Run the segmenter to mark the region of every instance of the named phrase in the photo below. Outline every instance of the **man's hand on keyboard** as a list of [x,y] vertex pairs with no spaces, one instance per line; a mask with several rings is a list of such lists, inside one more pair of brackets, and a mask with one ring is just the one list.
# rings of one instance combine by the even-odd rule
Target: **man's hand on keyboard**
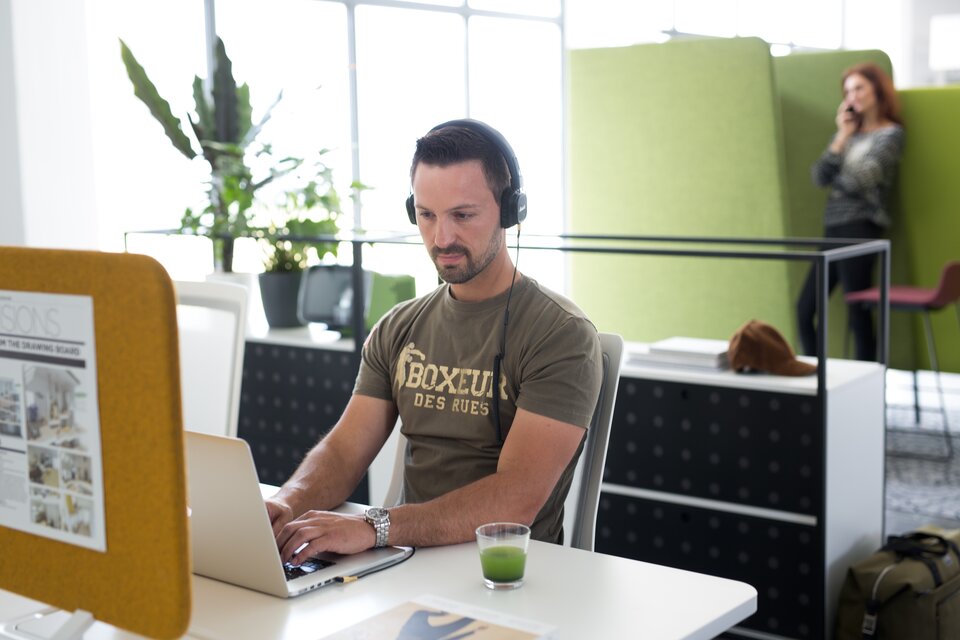
[[277,541],[282,561],[297,565],[322,552],[333,552],[343,554],[352,554],[374,547],[376,540],[375,529],[360,515],[350,515],[324,511],[315,511],[311,510],[284,525],[277,536]]

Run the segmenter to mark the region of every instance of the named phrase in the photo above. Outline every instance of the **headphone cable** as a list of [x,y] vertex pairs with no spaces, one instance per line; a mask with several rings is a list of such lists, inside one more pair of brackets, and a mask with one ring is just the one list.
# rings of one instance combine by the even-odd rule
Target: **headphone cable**
[[520,231],[521,225],[517,223],[516,256],[514,264],[514,270],[505,306],[502,332],[499,353],[494,359],[493,376],[493,387],[492,391],[493,401],[493,411],[498,441],[501,445],[504,439],[502,432],[499,407],[500,383],[500,366],[505,354],[505,350],[507,331],[509,319],[509,307],[518,271],[520,244]]

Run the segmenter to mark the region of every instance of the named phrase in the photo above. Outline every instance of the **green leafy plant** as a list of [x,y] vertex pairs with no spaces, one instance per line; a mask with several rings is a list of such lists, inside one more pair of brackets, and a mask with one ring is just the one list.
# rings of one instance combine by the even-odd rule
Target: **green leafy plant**
[[[253,118],[248,84],[237,85],[222,39],[217,39],[212,89],[208,95],[201,77],[195,76],[193,82],[195,113],[186,115],[187,127],[176,117],[126,43],[120,40],[121,56],[137,97],[145,104],[175,148],[190,161],[200,156],[209,165],[208,202],[202,210],[186,209],[181,219],[181,232],[207,236],[213,240],[215,265],[222,271],[232,271],[233,239],[243,236],[259,237],[272,248],[265,258],[267,271],[287,271],[305,267],[306,243],[281,240],[281,236],[337,232],[336,220],[341,215],[340,200],[334,188],[330,169],[322,162],[307,163],[303,158],[291,157],[274,158],[272,146],[255,140],[282,98],[282,91],[255,124]],[[254,226],[257,197],[262,188],[284,178],[278,204],[273,202],[274,222],[265,227]],[[320,247],[321,253],[336,253],[336,244]],[[250,162],[266,168],[262,175],[255,175]],[[185,131],[185,127],[194,134],[192,139]],[[365,187],[355,183],[354,189]],[[270,203],[260,203],[270,209]]]
[[[259,231],[257,235],[261,238],[265,253],[264,264],[266,272],[299,272],[305,269],[310,259],[310,248],[315,249],[319,257],[329,254],[336,256],[338,244],[334,242],[311,243],[293,238],[335,234],[338,230],[337,220],[342,211],[339,197],[332,185],[331,169],[319,162],[308,172],[316,178],[305,180],[298,188],[285,191],[283,201],[276,207],[280,220]],[[318,219],[303,216],[302,213],[321,209],[326,214]],[[364,185],[355,182],[350,187],[356,191],[364,189]],[[328,150],[321,150],[320,155],[326,154]]]

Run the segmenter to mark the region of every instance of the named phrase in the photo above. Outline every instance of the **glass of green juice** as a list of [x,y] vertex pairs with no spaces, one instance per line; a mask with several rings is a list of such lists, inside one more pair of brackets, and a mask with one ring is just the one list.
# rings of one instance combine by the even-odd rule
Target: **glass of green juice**
[[524,572],[530,533],[530,528],[522,524],[510,523],[489,523],[476,528],[476,534],[484,583],[487,588],[498,590],[516,589],[523,584]]

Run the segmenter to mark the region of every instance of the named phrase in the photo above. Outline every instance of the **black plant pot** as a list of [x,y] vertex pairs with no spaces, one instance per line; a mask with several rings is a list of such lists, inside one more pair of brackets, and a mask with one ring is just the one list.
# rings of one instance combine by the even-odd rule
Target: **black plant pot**
[[264,311],[269,325],[275,328],[296,327],[305,325],[298,317],[298,296],[302,272],[266,272],[259,274],[259,283]]

